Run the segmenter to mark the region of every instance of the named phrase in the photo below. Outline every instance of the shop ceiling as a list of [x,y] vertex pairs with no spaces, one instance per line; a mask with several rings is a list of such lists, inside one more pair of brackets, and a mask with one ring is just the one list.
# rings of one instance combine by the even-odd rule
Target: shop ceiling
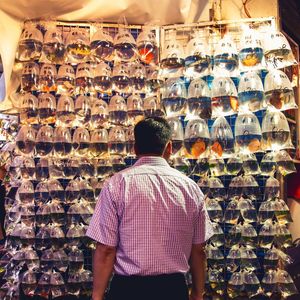
[[0,10],[12,17],[18,20],[49,18],[53,18],[66,21],[95,20],[101,18],[102,22],[117,23],[121,15],[126,16],[128,24],[144,24],[150,21],[160,25],[198,21],[203,19],[208,20],[209,8],[211,0],[118,0],[114,1],[100,0],[9,0],[0,0]]

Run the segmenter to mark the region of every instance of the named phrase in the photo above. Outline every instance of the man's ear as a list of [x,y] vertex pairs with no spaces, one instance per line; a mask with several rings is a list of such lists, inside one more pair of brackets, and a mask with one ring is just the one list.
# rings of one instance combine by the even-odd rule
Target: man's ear
[[173,142],[169,141],[166,146],[163,154],[163,157],[168,160],[170,157],[172,153],[172,143]]

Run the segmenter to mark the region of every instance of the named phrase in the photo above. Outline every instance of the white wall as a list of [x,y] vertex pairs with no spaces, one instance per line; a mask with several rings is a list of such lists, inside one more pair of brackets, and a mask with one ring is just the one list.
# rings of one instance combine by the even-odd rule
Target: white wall
[[[279,12],[278,7],[278,0],[249,0],[247,6],[249,12],[252,18],[269,17],[271,16],[278,17]],[[222,18],[226,20],[229,19],[234,19],[247,18],[243,7],[242,0],[221,0],[221,12]]]

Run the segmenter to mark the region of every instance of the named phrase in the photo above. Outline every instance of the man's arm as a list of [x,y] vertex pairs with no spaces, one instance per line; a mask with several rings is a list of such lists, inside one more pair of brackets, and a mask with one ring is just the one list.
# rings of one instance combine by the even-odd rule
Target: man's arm
[[190,261],[190,267],[192,278],[192,289],[191,293],[190,300],[203,300],[204,286],[205,282],[206,262],[206,257],[204,249],[204,244],[193,244],[192,247]]
[[116,255],[116,248],[114,247],[104,245],[98,242],[96,249],[94,253],[93,264],[93,295],[92,300],[103,300],[104,298],[105,291],[112,273]]
[[[107,287],[114,266],[119,239],[118,234],[118,224],[119,224],[117,208],[117,197],[111,190],[110,182],[107,182],[103,188],[98,199],[94,213],[91,220],[86,235],[97,242],[96,249],[94,253],[93,264],[93,300],[103,300],[105,291]],[[114,186],[118,186],[117,183],[113,183]]]

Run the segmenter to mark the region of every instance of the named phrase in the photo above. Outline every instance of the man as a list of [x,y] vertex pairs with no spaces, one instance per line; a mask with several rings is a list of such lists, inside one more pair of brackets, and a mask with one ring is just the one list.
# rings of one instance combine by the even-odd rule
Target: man
[[166,120],[159,118],[147,118],[136,125],[134,130],[135,140],[135,150],[138,160],[133,166],[113,176],[102,189],[94,214],[87,232],[87,235],[98,242],[94,255],[93,268],[94,277],[93,300],[103,300],[105,291],[113,270],[115,274],[112,280],[107,300],[188,300],[189,297],[184,275],[190,268],[193,280],[191,300],[201,300],[204,288],[205,264],[204,243],[212,234],[212,227],[207,213],[204,206],[203,195],[198,186],[190,179],[168,165],[167,161],[172,153],[171,130]]

